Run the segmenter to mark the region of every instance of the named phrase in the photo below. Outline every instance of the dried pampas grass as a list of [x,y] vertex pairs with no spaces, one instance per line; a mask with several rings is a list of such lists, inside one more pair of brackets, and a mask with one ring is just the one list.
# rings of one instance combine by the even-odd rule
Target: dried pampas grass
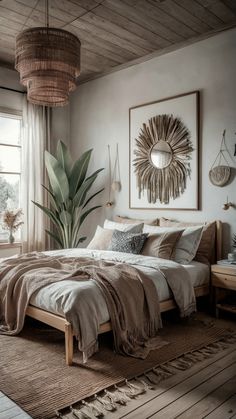
[[21,219],[21,218],[23,214],[22,209],[17,209],[19,210],[6,210],[3,215],[3,228],[12,232],[16,232],[23,223],[23,222]]

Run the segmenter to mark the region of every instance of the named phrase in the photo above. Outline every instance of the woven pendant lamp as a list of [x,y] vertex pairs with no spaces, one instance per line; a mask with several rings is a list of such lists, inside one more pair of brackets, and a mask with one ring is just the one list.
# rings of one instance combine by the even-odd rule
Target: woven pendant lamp
[[46,0],[46,17],[47,27],[36,27],[25,30],[18,35],[16,39],[16,45],[15,68],[20,74],[20,82],[27,87],[27,98],[31,103],[41,105],[53,107],[67,105],[69,100],[69,92],[76,89],[76,80],[80,73],[80,49],[81,45],[80,41],[76,36],[69,32],[58,28],[50,28],[48,22],[48,1]]

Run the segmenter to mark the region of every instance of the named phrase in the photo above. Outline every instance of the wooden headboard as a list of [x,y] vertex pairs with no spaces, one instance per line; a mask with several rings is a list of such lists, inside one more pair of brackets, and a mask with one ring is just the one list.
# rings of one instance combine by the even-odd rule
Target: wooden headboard
[[223,239],[222,228],[222,222],[218,220],[216,222],[216,241],[215,239],[216,249],[215,253],[216,257],[216,260],[221,260],[222,258],[222,243]]

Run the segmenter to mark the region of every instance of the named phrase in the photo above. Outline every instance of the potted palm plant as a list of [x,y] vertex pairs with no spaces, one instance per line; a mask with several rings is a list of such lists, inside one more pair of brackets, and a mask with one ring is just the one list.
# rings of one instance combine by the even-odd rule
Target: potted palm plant
[[49,195],[50,199],[50,208],[33,201],[36,206],[38,207],[48,216],[55,227],[53,231],[45,230],[48,235],[56,241],[57,245],[61,248],[72,248],[76,247],[87,238],[85,237],[80,237],[79,232],[81,225],[89,214],[102,205],[98,205],[85,209],[93,198],[104,190],[104,188],[97,191],[88,197],[88,193],[96,179],[98,175],[104,168],[99,169],[89,176],[87,176],[87,172],[91,156],[92,149],[89,150],[82,154],[80,158],[73,164],[71,156],[67,147],[61,140],[57,145],[56,157],[45,150],[45,164],[49,180],[49,189],[44,185],[42,185]]

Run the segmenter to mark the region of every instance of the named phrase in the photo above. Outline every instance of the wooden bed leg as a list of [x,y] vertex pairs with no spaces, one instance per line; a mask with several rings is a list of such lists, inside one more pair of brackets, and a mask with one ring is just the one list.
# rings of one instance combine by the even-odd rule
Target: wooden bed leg
[[70,366],[73,364],[73,335],[72,328],[71,324],[67,322],[65,325],[65,349],[66,363],[69,367]]

